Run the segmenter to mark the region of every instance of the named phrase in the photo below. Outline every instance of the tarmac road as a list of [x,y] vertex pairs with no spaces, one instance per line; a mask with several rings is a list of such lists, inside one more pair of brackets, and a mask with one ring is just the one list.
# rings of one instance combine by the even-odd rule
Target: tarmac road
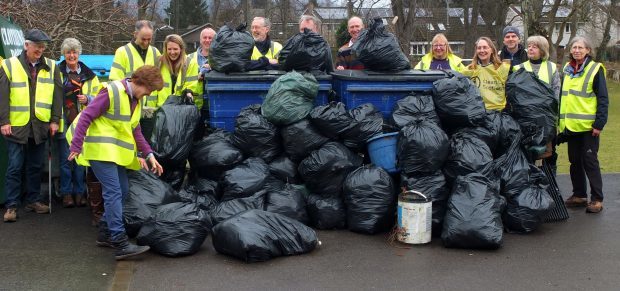
[[[537,232],[527,235],[504,234],[504,247],[495,251],[445,249],[438,238],[430,244],[404,249],[389,245],[385,235],[368,236],[345,231],[319,231],[319,237],[323,245],[308,255],[280,258],[262,263],[247,264],[215,252],[209,236],[200,252],[190,257],[168,258],[150,252],[137,260],[118,263],[113,260],[113,250],[94,247],[96,229],[90,226],[88,209],[64,209],[57,207],[52,215],[38,215],[21,211],[18,223],[0,223],[0,290],[303,290],[387,290],[586,290],[620,290],[620,280],[620,186],[620,174],[604,174],[605,210],[599,215],[586,214],[584,210],[569,210],[571,218],[564,222],[544,224]],[[570,178],[562,174],[558,179],[564,197],[570,196]]]

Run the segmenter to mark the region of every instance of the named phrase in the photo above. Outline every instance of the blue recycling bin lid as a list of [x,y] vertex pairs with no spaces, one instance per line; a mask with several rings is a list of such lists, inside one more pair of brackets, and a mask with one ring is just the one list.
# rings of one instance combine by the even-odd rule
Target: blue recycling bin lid
[[369,81],[392,82],[433,82],[437,80],[445,78],[448,74],[447,72],[435,70],[424,71],[420,70],[407,70],[395,72],[379,72],[364,70],[341,70],[332,72],[331,74],[335,79],[355,81]]
[[[211,71],[205,75],[205,79],[208,81],[273,81],[288,72],[280,70],[258,70],[255,71],[226,73]],[[311,72],[318,81],[327,81],[332,79],[332,76],[326,73],[319,71]]]

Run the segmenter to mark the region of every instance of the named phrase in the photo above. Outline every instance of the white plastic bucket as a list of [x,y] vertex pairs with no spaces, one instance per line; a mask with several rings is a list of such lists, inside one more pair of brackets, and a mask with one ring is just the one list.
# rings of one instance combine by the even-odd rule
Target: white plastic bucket
[[404,243],[411,244],[423,244],[431,242],[432,218],[432,200],[419,192],[410,190],[401,193],[398,198],[397,217],[397,240]]

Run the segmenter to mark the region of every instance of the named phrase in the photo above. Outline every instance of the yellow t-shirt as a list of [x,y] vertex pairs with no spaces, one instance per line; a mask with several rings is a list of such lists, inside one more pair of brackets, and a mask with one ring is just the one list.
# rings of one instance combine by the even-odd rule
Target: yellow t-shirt
[[510,70],[510,63],[502,63],[497,69],[491,64],[487,66],[483,67],[479,65],[475,70],[468,67],[460,73],[471,78],[472,81],[479,89],[487,110],[503,110],[506,104],[505,84]]

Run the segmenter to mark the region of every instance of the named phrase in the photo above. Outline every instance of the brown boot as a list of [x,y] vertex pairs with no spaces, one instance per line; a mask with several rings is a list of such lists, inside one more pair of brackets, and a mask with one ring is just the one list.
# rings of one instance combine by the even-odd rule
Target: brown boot
[[74,203],[73,199],[71,195],[64,195],[63,198],[62,204],[64,208],[72,208],[74,207]]
[[50,212],[49,206],[46,205],[40,202],[34,202],[36,203],[32,203],[25,206],[25,210],[37,213],[38,214],[46,214]]
[[587,198],[583,198],[572,195],[566,200],[565,201],[565,205],[568,207],[583,207],[587,206]]
[[91,222],[92,226],[97,226],[104,212],[104,205],[102,195],[102,190],[101,185],[94,175],[89,171],[86,176],[88,193],[88,199],[90,206],[92,215]]
[[5,213],[3,219],[4,217],[4,222],[16,222],[17,220],[17,209],[15,208],[8,208]]
[[76,195],[75,198],[75,203],[76,207],[84,207],[88,205],[87,200],[86,201],[85,195]]
[[587,205],[586,209],[586,213],[598,213],[602,211],[603,209],[603,205],[601,201],[592,201]]

